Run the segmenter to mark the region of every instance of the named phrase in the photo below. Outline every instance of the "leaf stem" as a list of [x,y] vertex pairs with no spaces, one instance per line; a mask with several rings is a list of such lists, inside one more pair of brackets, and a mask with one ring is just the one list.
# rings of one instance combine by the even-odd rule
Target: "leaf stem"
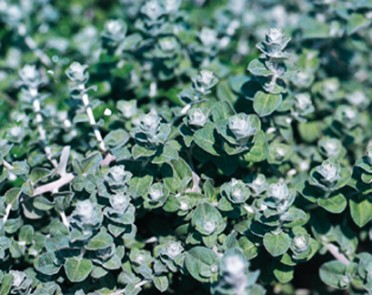
[[328,244],[325,246],[329,253],[333,255],[336,259],[345,265],[349,265],[350,261],[349,260],[345,255],[341,253],[338,247],[333,244]]

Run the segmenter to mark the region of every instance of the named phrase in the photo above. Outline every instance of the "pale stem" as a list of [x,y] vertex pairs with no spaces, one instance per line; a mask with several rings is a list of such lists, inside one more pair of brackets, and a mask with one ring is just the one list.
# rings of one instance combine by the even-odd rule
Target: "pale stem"
[[[65,173],[61,175],[61,177],[57,180],[38,187],[33,191],[32,197],[33,197],[49,192],[55,193],[53,192],[58,192],[61,187],[70,183],[75,177],[76,176],[72,173]],[[102,166],[106,166],[110,165],[111,162],[115,161],[115,157],[109,154],[109,155],[105,156],[107,157],[101,161],[100,165]]]
[[65,213],[66,212],[61,212],[59,213],[62,221],[64,225],[68,228],[69,228],[70,224]]
[[340,252],[339,248],[333,244],[327,244],[325,247],[327,248],[328,252],[332,254],[336,259],[345,265],[349,265],[350,262],[346,256]]
[[10,163],[3,159],[3,163],[4,167],[8,169],[9,170],[15,169],[14,168]]
[[9,216],[10,212],[12,208],[12,204],[8,204],[6,207],[5,211],[5,215],[4,215],[2,220],[3,224],[5,224]]
[[31,88],[30,91],[29,91],[33,98],[33,110],[36,115],[37,130],[38,130],[40,140],[42,141],[45,146],[44,151],[48,160],[50,161],[54,168],[58,168],[58,164],[56,160],[52,158],[52,153],[51,148],[45,143],[47,142],[46,137],[46,132],[43,126],[43,118],[41,114],[41,110],[40,101],[38,97],[38,90],[35,88]]
[[[102,136],[99,130],[94,117],[92,109],[90,106],[89,102],[89,98],[88,93],[83,93],[81,98],[86,111],[87,117],[88,115],[89,122],[93,129],[94,133],[95,136],[99,146],[99,148],[102,152],[106,152],[107,150],[104,143]],[[82,84],[78,87],[84,92],[85,88],[85,84]]]

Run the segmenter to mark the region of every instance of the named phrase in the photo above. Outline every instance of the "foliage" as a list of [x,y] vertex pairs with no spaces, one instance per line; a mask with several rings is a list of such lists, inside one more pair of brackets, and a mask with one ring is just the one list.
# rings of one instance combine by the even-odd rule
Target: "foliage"
[[159,294],[293,294],[305,289],[314,294],[339,294],[338,289],[351,294],[372,294],[372,141],[371,36],[372,2],[368,0],[226,1],[180,0],[57,1],[47,0],[24,1],[0,0],[0,294]]

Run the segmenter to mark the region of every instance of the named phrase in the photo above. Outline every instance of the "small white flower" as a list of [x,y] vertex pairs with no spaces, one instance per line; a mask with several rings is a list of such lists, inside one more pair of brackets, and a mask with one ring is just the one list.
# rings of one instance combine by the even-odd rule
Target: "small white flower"
[[215,78],[215,76],[213,72],[208,70],[201,70],[198,77],[199,82],[206,85],[211,85],[212,83]]
[[209,47],[215,46],[218,42],[217,33],[215,30],[209,28],[203,27],[200,33],[199,37],[204,46]]
[[190,125],[201,127],[204,126],[204,125],[208,119],[208,115],[204,113],[204,111],[203,110],[199,108],[194,108],[196,109],[191,109],[188,113],[188,121]]
[[324,143],[324,149],[325,149],[327,154],[329,157],[334,156],[336,156],[339,152],[340,149],[339,142],[337,139],[331,138]]
[[116,40],[122,39],[124,36],[124,31],[125,29],[123,25],[120,21],[116,20],[109,20],[105,25],[105,36],[111,37],[112,38]]
[[328,160],[322,163],[320,167],[319,172],[327,182],[332,182],[336,181],[339,177],[339,170],[337,166],[332,162]]
[[227,257],[226,257],[224,261],[224,269],[230,276],[235,277],[240,277],[245,271],[247,266],[245,261],[238,255],[232,255]]
[[129,204],[129,197],[121,192],[110,197],[110,204],[115,211],[122,213],[126,210]]
[[216,227],[216,223],[213,221],[206,221],[203,226],[203,229],[208,233],[206,234],[211,234],[215,231]]
[[162,184],[158,184],[160,183],[152,185],[149,191],[149,197],[152,201],[156,202],[160,200],[164,195],[163,189],[161,185]]
[[303,235],[299,235],[294,237],[293,243],[295,247],[296,251],[301,252],[305,251],[307,249],[308,245],[308,240],[307,236]]
[[287,184],[283,182],[277,182],[279,183],[272,184],[269,186],[270,196],[280,200],[286,200],[289,195],[289,190]]
[[163,15],[164,11],[162,7],[159,2],[160,1],[154,0],[149,0],[151,1],[147,1],[141,9],[141,12],[147,16],[150,19],[154,21],[157,20]]
[[165,9],[167,13],[172,13],[177,12],[181,4],[181,0],[163,0],[163,6]]
[[172,37],[165,37],[167,38],[163,38],[159,39],[159,43],[161,50],[165,51],[170,52],[174,51],[176,49],[177,45],[176,39]]
[[356,106],[365,104],[367,99],[366,95],[361,91],[358,90],[353,92],[347,96],[347,99],[351,104],[356,105]]
[[66,74],[71,81],[81,84],[85,83],[88,78],[88,74],[86,72],[87,67],[86,65],[82,65],[78,62],[73,62],[69,67],[66,72]]
[[180,208],[182,211],[186,211],[190,208],[189,207],[188,203],[184,201],[180,201]]
[[76,206],[75,210],[75,214],[78,215],[83,223],[89,223],[94,217],[94,212],[95,212],[94,208],[94,204],[89,200],[85,200],[83,201],[79,201]]
[[351,120],[355,120],[357,116],[357,112],[353,109],[349,107],[346,107],[344,110],[344,114],[347,119],[353,121]]
[[296,105],[301,111],[305,111],[306,110],[311,106],[312,106],[312,102],[309,94],[307,93],[300,93],[295,96],[296,100]]
[[244,114],[239,114],[233,116],[229,118],[229,128],[236,138],[236,139],[240,140],[245,139],[255,134],[256,130],[256,129],[252,124],[251,120],[248,119],[250,118],[245,117]]
[[180,254],[183,250],[183,249],[182,245],[178,242],[172,242],[167,246],[166,251],[166,253],[169,257],[174,258]]
[[158,129],[160,122],[161,119],[159,117],[155,112],[151,112],[147,114],[141,116],[140,123],[140,129],[145,133],[151,135],[155,135],[155,134]]
[[269,43],[276,44],[281,44],[283,40],[284,36],[283,31],[280,29],[274,28],[270,28],[268,34],[265,36],[267,36],[267,40]]
[[132,100],[128,101],[121,101],[118,103],[118,107],[121,112],[126,119],[133,117],[137,112],[137,105],[136,100]]
[[339,90],[340,85],[338,81],[339,80],[330,79],[332,80],[327,80],[324,85],[325,91],[330,92],[328,93],[333,93]]
[[118,165],[110,168],[109,172],[111,176],[115,182],[122,182],[126,178],[127,174],[123,165]]

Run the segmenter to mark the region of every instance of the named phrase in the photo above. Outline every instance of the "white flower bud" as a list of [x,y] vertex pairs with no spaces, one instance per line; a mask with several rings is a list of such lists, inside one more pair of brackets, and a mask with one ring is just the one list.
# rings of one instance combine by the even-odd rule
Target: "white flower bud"
[[303,111],[307,110],[311,105],[312,107],[312,102],[309,94],[307,93],[300,93],[295,96],[296,100],[296,105],[299,110]]
[[237,255],[233,255],[226,257],[224,261],[224,269],[228,274],[229,275],[233,277],[240,277],[245,272],[247,265],[245,261],[243,260],[241,256]]
[[180,201],[180,207],[181,211],[185,211],[189,210],[189,206],[187,202],[183,201]]
[[117,20],[109,20],[109,21],[105,23],[104,31],[103,36],[112,40],[116,42],[118,42],[124,39],[126,33],[126,29],[122,22],[121,22]]
[[272,184],[269,186],[270,196],[271,196],[279,200],[286,200],[289,195],[289,190],[287,184],[283,182],[277,182],[279,183]]
[[137,105],[136,100],[131,100],[129,101],[120,101],[118,104],[118,109],[122,112],[123,116],[127,119],[133,117],[137,112]]
[[175,38],[171,37],[160,38],[159,41],[160,49],[167,52],[171,52],[175,50],[177,47],[177,42]]
[[206,221],[203,226],[203,228],[206,232],[208,234],[212,234],[216,229],[216,223],[213,221]]
[[178,11],[180,7],[182,1],[180,0],[163,0],[163,6],[165,9],[167,13],[174,13]]
[[208,28],[204,27],[201,31],[199,37],[204,46],[209,47],[215,46],[218,42],[217,33],[215,30]]
[[125,170],[125,166],[121,165],[117,165],[110,168],[109,173],[109,174],[115,182],[123,182],[128,175],[128,174]]
[[335,156],[339,153],[340,149],[340,143],[337,139],[331,138],[327,140],[326,140],[323,145],[324,149],[325,149],[326,153],[329,157],[334,156]]
[[110,198],[110,204],[113,209],[117,212],[122,213],[126,210],[128,206],[130,201],[128,196],[122,193],[117,193],[119,194],[112,195]]
[[155,135],[155,134],[158,129],[160,122],[161,119],[159,117],[155,112],[151,112],[147,114],[141,116],[140,123],[140,129],[145,133],[152,136]]
[[250,119],[243,114],[239,114],[233,116],[229,118],[229,128],[237,140],[242,140],[254,135],[256,133],[256,129],[253,125]]
[[146,1],[146,3],[142,6],[141,11],[146,16],[153,21],[158,20],[164,13],[164,11],[162,7],[159,2],[160,1],[154,0],[149,0],[151,1]]
[[86,65],[82,65],[78,62],[73,62],[69,67],[66,72],[66,74],[70,80],[76,83],[80,84],[84,84],[88,79],[88,75],[86,71],[87,67]]
[[202,109],[198,108],[194,108],[196,109],[191,109],[188,113],[188,123],[191,125],[200,127],[204,126],[204,125],[208,119],[208,115],[204,113]]
[[183,247],[182,247],[181,243],[177,242],[172,242],[167,246],[166,250],[166,254],[172,259],[179,255],[183,251]]
[[358,105],[362,105],[366,103],[367,99],[366,95],[361,91],[358,90],[353,92],[347,96],[347,100],[352,104],[358,106]]
[[338,180],[339,176],[339,170],[337,166],[332,162],[328,160],[322,163],[320,167],[319,172],[326,181],[331,182]]
[[163,189],[161,184],[159,183],[152,185],[149,191],[149,198],[152,200],[150,201],[158,202],[164,195]]
[[94,217],[95,210],[94,204],[89,200],[85,200],[83,201],[79,201],[76,205],[75,211],[74,215],[75,215],[79,216],[83,224],[84,223],[90,223]]
[[267,42],[274,44],[280,44],[283,42],[284,36],[283,31],[280,29],[274,28],[270,28],[268,34],[267,32],[266,38]]
[[295,236],[295,238],[293,240],[293,245],[295,249],[297,252],[301,252],[305,251],[308,247],[309,240],[308,236],[302,235],[297,235],[299,236]]

